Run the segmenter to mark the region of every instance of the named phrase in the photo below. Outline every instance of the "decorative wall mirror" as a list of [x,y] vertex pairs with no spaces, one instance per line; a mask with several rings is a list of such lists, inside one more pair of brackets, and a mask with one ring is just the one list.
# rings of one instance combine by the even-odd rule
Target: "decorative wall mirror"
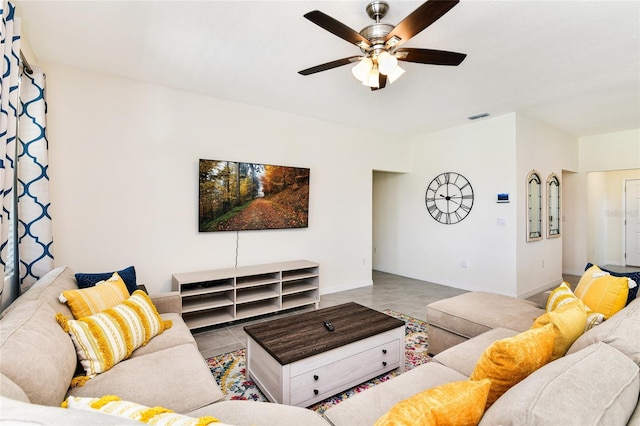
[[547,192],[548,200],[547,204],[548,212],[547,238],[554,238],[560,236],[560,217],[561,202],[560,183],[558,177],[552,173],[547,180]]
[[540,174],[534,170],[528,174],[527,179],[527,241],[534,241],[542,239],[542,188]]

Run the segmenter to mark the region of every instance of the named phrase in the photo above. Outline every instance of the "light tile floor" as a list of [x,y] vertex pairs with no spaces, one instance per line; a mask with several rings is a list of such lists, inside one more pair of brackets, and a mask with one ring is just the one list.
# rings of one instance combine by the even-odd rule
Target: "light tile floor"
[[[372,274],[373,285],[366,287],[324,295],[320,296],[320,308],[327,307],[349,302],[356,302],[376,310],[382,311],[386,309],[391,309],[419,319],[425,319],[427,304],[442,299],[451,297],[466,292],[462,290],[374,270]],[[194,331],[194,336],[201,352],[205,358],[240,349],[245,347],[246,337],[243,327],[258,322],[302,312],[314,308],[304,308],[275,314]]]
[[[372,271],[373,286],[324,295],[320,299],[320,307],[327,307],[349,302],[356,302],[368,307],[381,311],[389,309],[420,319],[424,320],[426,313],[426,305],[435,301],[455,296],[466,292],[459,289],[378,271]],[[277,314],[268,315],[252,319],[204,329],[193,332],[202,355],[206,358],[244,348],[246,343],[246,334],[242,328],[247,325],[301,312],[313,308],[304,308]],[[579,277],[573,276],[566,276],[563,278],[573,286],[577,284]],[[628,269],[609,267],[609,269],[618,271],[629,270],[637,270],[637,268]],[[540,303],[541,294],[528,298]]]

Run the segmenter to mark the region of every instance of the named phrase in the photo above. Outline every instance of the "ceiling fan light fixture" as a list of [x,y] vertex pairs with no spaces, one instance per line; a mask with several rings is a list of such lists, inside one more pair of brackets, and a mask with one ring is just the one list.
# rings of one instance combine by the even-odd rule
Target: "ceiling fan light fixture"
[[362,81],[363,85],[373,88],[379,88],[379,73],[377,68],[373,67],[363,82]]
[[388,76],[394,72],[398,65],[397,58],[393,55],[392,55],[387,51],[382,51],[378,56],[377,60],[378,64],[378,68],[380,73]]
[[389,74],[387,74],[387,77],[390,84],[391,84],[395,81],[401,76],[405,73],[405,70],[399,66],[396,66],[394,70]]
[[344,40],[360,48],[362,55],[346,57],[299,71],[298,73],[305,76],[356,62],[351,72],[358,81],[374,90],[385,88],[387,84],[395,82],[405,71],[398,65],[398,61],[403,61],[433,65],[447,65],[458,66],[465,58],[467,54],[430,49],[407,48],[397,49],[401,44],[406,42],[438,20],[457,4],[460,0],[427,0],[396,25],[380,22],[388,11],[389,5],[383,0],[371,0],[366,8],[367,14],[376,22],[358,32],[332,17],[318,10],[304,14],[304,18]]
[[373,63],[371,59],[367,57],[363,57],[359,63],[355,65],[352,69],[352,73],[355,78],[364,83],[366,81],[367,81],[370,73],[373,68]]

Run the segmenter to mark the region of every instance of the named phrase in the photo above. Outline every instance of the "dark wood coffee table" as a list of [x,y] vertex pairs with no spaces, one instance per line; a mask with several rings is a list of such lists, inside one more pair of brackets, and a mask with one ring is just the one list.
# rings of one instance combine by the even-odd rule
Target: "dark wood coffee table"
[[[248,335],[247,350],[247,376],[253,380],[269,399],[274,402],[305,407],[396,368],[404,372],[405,348],[405,325],[403,321],[355,303],[349,303],[284,317],[244,327]],[[323,323],[328,319],[334,327],[335,331],[328,331]]]

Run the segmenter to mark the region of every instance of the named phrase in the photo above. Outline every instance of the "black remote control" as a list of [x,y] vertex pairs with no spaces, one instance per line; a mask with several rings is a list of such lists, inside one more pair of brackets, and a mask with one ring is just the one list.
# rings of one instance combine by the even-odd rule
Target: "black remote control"
[[334,331],[335,329],[335,328],[329,320],[325,320],[324,322],[324,326],[326,327],[328,331]]

